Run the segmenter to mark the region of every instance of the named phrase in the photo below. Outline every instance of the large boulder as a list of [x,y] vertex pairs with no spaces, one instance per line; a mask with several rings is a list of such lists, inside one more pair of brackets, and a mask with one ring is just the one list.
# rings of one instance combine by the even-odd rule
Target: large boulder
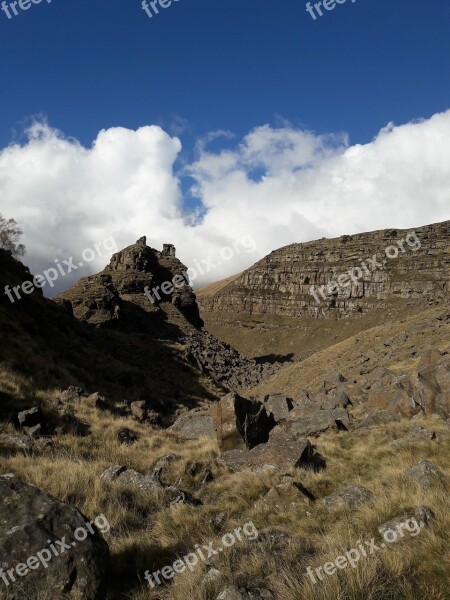
[[352,484],[332,495],[324,497],[322,501],[328,508],[335,508],[343,506],[346,506],[351,509],[355,509],[365,504],[371,503],[373,500],[373,493],[362,486],[358,485]]
[[233,470],[245,467],[249,467],[257,465],[271,465],[286,469],[290,467],[305,468],[315,468],[316,462],[316,454],[314,448],[307,439],[294,439],[292,436],[282,437],[276,438],[271,438],[268,443],[259,445],[250,450],[240,449],[229,450],[221,454],[221,460],[225,463]]
[[251,449],[260,444],[268,442],[270,431],[277,425],[273,414],[267,410],[263,402],[256,400],[244,398],[236,393],[229,393],[218,403],[212,407],[211,412],[220,448],[225,451],[229,450],[246,448]]
[[430,461],[426,460],[422,460],[406,470],[405,475],[409,478],[417,482],[422,488],[427,489],[440,484],[445,486],[447,483],[446,475]]
[[214,422],[209,409],[195,408],[181,415],[169,429],[169,430],[177,433],[181,438],[191,440],[202,438],[206,438],[215,439],[216,435]]
[[60,501],[41,489],[23,482],[12,474],[0,476],[0,502],[3,507],[0,522],[0,555],[2,559],[2,578],[1,587],[7,586],[10,600],[22,600],[26,598],[50,597],[55,599],[98,600],[106,597],[105,583],[109,557],[108,547],[95,525],[77,509]]

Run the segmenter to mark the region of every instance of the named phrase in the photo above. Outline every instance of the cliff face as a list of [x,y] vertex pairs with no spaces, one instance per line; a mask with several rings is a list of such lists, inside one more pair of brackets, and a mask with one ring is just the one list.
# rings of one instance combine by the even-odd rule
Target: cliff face
[[431,301],[448,298],[450,270],[450,221],[410,230],[386,230],[290,245],[274,251],[217,292],[209,294],[206,287],[199,295],[199,304],[204,313],[220,311],[261,315],[301,316],[339,318],[358,314],[397,299],[413,299]]

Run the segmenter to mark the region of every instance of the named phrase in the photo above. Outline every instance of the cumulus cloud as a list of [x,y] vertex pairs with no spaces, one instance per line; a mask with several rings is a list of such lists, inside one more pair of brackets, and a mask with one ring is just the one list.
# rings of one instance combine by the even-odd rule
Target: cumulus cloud
[[[158,249],[167,241],[175,244],[181,260],[197,270],[196,285],[219,279],[242,270],[272,250],[290,243],[384,228],[409,228],[449,218],[450,140],[450,110],[428,119],[399,126],[389,124],[368,144],[351,146],[345,134],[319,135],[284,124],[276,128],[266,125],[254,129],[237,143],[229,132],[215,132],[198,142],[196,159],[178,171],[175,165],[181,151],[181,141],[157,126],[146,126],[135,131],[118,127],[100,131],[92,146],[87,148],[43,122],[35,123],[27,132],[25,144],[12,144],[0,151],[0,211],[7,218],[13,217],[23,226],[28,253],[25,262],[37,273],[51,266],[54,260],[74,256],[76,262],[84,249],[113,236],[119,248],[146,234],[148,243]],[[181,181],[188,176],[194,180],[191,194],[197,198],[197,208],[189,212],[183,199]],[[110,257],[105,255],[80,269],[75,275],[86,275],[103,267]],[[208,143],[222,136],[227,146],[224,150],[208,151]],[[58,283],[57,289],[68,287],[73,277]]]

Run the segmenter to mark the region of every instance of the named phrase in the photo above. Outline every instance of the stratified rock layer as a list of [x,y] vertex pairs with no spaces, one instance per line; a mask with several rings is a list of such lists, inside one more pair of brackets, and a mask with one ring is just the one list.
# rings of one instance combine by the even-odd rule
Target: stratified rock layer
[[[273,252],[254,265],[216,293],[202,293],[198,301],[203,313],[221,311],[236,313],[279,315],[295,317],[309,316],[316,317],[324,316],[337,318],[368,311],[375,305],[397,299],[420,299],[431,301],[449,297],[450,249],[449,243],[450,221],[411,230],[386,230],[289,245]],[[339,285],[338,289],[328,290],[326,286],[353,269],[353,281],[347,276],[348,285]],[[319,291],[325,286],[323,294]]]

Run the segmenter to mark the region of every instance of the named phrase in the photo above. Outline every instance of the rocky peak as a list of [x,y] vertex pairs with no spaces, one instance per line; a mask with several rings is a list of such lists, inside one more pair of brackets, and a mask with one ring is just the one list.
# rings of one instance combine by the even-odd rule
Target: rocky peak
[[[114,254],[106,268],[99,274],[83,278],[72,288],[58,297],[71,302],[75,316],[96,325],[103,325],[123,317],[124,313],[123,308],[131,303],[148,313],[161,313],[165,306],[170,304],[193,326],[199,328],[204,324],[200,318],[195,296],[186,276],[187,267],[175,257],[175,247],[171,244],[164,244],[162,252],[148,246],[145,235],[133,244]],[[171,283],[177,275],[181,284],[176,287],[172,286],[170,293],[162,293],[161,288],[166,282]],[[169,311],[172,316],[175,311]]]

